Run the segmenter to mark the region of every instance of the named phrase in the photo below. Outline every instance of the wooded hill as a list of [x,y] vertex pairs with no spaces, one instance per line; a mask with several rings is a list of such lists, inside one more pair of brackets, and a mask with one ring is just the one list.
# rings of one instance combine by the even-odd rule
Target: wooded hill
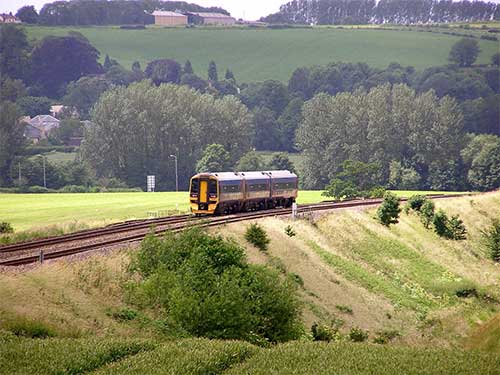
[[396,24],[437,23],[483,21],[500,19],[500,6],[492,2],[475,1],[471,2],[467,0],[456,2],[449,0],[380,0],[377,4],[377,0],[357,0],[353,1],[339,0],[295,0],[281,6],[279,12],[263,18],[263,20],[272,23],[315,24],[325,25],[330,24],[383,24],[387,23]]

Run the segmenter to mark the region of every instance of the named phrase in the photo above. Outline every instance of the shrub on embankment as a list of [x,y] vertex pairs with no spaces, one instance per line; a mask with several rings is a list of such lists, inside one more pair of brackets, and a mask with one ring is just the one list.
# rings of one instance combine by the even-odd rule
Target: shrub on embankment
[[165,313],[166,324],[172,329],[195,336],[222,339],[241,339],[261,344],[269,342],[282,342],[298,338],[303,330],[300,321],[300,305],[293,280],[283,279],[277,272],[265,267],[247,264],[244,251],[237,243],[218,236],[211,236],[198,229],[191,229],[178,234],[169,233],[162,240],[150,235],[142,244],[140,251],[134,256],[130,271],[141,278],[139,282],[132,282],[128,285],[130,301],[143,307],[161,306]]

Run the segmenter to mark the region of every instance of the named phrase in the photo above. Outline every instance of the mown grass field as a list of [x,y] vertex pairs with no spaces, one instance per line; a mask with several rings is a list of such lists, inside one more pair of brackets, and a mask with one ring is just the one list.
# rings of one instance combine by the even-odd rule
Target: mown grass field
[[[106,53],[129,69],[134,61],[139,61],[144,68],[146,63],[158,58],[172,58],[182,63],[188,58],[192,63],[196,74],[206,77],[208,64],[212,59],[218,63],[220,75],[228,68],[233,70],[239,83],[273,79],[288,81],[295,68],[338,61],[351,62],[364,62],[374,67],[383,68],[392,62],[413,66],[419,70],[427,67],[446,64],[450,48],[460,37],[439,34],[411,31],[398,31],[370,29],[332,28],[292,29],[279,30],[234,28],[230,29],[199,28],[195,29],[149,27],[145,30],[121,30],[117,27],[26,27],[30,40],[39,39],[49,35],[64,35],[71,30],[82,32],[101,53],[103,59]],[[498,51],[499,43],[480,39],[481,53],[478,60],[479,64],[489,63],[491,56]]]
[[[95,226],[120,221],[139,218],[146,218],[150,216],[164,216],[180,212],[185,214],[189,209],[187,192],[163,192],[161,193],[108,193],[86,194],[0,194],[0,221],[6,221],[11,223],[16,231],[26,230],[34,227],[39,228],[56,225],[78,227],[78,225]],[[323,191],[299,191],[298,204],[316,203],[328,199],[321,195]],[[414,192],[399,192],[399,196],[409,196]]]

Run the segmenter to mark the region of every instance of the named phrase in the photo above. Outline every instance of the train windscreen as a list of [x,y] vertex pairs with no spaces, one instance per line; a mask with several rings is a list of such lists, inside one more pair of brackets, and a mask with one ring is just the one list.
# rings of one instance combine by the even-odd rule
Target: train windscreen
[[199,194],[199,179],[192,179],[191,186],[191,194]]

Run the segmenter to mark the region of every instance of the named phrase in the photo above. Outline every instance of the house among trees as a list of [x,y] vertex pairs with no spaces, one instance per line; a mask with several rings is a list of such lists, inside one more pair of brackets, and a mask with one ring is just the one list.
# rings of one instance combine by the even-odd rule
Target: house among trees
[[21,23],[21,19],[20,21],[16,16],[12,15],[12,13],[8,13],[10,14],[0,14],[0,23],[4,23],[17,24]]
[[192,12],[188,12],[190,13],[186,13],[188,17],[188,21],[190,24],[205,25],[233,25],[236,23],[236,19],[232,17],[225,14],[219,13]]
[[24,137],[30,142],[36,144],[42,139],[43,139],[43,135],[41,130],[34,126],[28,123],[25,124],[24,133]]
[[46,138],[52,130],[59,127],[60,121],[54,117],[50,115],[38,115],[29,121],[29,125],[34,127],[41,131],[41,137],[42,139]]
[[174,26],[184,26],[188,24],[188,16],[180,13],[168,11],[154,11],[152,14],[155,20],[155,25]]

